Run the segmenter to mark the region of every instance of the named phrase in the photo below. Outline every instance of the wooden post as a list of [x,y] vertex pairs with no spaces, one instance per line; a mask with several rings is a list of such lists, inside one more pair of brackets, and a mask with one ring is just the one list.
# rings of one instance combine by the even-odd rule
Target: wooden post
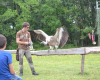
[[85,55],[82,55],[81,64],[81,70],[80,74],[83,74],[84,70],[84,65]]
[[84,64],[86,51],[86,48],[84,48],[84,54],[82,54],[81,65],[81,70],[80,74],[83,74],[84,70]]

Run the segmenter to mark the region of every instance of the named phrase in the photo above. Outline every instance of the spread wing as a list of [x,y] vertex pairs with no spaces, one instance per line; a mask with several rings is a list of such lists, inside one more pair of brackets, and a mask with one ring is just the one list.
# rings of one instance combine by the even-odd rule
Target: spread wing
[[63,29],[60,41],[59,47],[63,47],[66,43],[68,39],[69,35],[69,34],[66,28],[64,27],[60,27]]
[[43,31],[41,30],[31,30],[30,32],[29,30],[31,37],[31,38],[35,38],[42,41],[46,41],[46,37],[47,36],[43,35]]

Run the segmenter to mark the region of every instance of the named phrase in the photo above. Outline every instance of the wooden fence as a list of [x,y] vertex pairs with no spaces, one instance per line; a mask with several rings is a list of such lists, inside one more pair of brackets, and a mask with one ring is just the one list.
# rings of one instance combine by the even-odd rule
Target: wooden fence
[[[82,55],[81,64],[81,70],[80,74],[83,74],[84,70],[84,65],[85,55],[88,54],[93,54],[100,53],[100,47],[95,47],[97,46],[93,47],[82,47],[78,48],[64,49],[58,49],[57,51],[53,50],[50,50],[49,54],[48,51],[48,50],[32,51],[30,51],[32,55],[42,56],[43,55],[78,55],[78,54]],[[12,53],[16,53],[16,50],[4,50],[9,52]]]

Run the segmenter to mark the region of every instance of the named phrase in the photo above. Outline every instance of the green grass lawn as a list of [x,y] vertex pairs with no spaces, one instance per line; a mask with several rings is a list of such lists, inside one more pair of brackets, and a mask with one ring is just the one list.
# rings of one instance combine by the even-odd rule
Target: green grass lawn
[[[42,56],[38,56],[32,55],[32,59],[33,61],[34,67],[37,73],[39,73],[39,75],[35,76],[31,74],[31,71],[27,61],[25,57],[24,58],[23,62],[24,61],[23,65],[24,67],[23,73],[24,72],[22,77],[23,79],[24,80],[100,80],[100,54],[87,54],[89,55],[85,55],[84,73],[83,75],[79,74],[81,70],[81,57],[83,56],[79,55],[58,55]],[[19,63],[20,62],[16,61],[15,56],[16,58],[15,54],[12,54],[13,60],[13,64],[15,71],[18,71],[19,69]],[[16,74],[19,75],[19,73]]]

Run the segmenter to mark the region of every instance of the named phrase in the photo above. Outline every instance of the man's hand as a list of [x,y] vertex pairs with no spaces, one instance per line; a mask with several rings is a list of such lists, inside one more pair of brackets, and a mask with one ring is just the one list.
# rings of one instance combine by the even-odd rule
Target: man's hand
[[26,45],[30,44],[28,43],[30,42],[25,42]]

